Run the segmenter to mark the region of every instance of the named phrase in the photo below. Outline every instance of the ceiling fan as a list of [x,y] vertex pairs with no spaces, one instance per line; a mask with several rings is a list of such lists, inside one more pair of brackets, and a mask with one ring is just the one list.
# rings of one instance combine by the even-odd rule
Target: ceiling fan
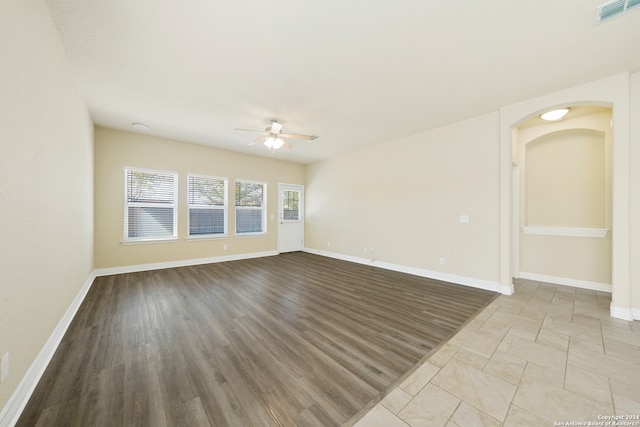
[[318,137],[314,135],[309,135],[285,133],[282,132],[282,124],[281,124],[275,120],[271,120],[271,125],[263,131],[236,128],[236,130],[258,133],[264,135],[249,143],[249,145],[254,145],[262,142],[269,149],[273,152],[281,148],[287,149],[291,149],[294,147],[286,140],[289,139],[314,140]]

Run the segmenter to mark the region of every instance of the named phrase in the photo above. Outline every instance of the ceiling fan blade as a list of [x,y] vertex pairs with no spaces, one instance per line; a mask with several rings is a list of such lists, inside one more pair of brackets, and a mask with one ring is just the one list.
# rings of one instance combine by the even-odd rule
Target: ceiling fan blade
[[256,133],[262,134],[266,134],[265,133],[264,131],[253,130],[249,129],[245,129],[235,128],[234,130],[244,131]]
[[309,140],[313,140],[317,138],[317,136],[313,135],[292,134],[287,133],[284,133],[279,136],[294,139]]
[[266,141],[266,139],[270,136],[263,136],[249,143],[248,145],[253,145]]
[[281,148],[288,150],[292,149],[293,148],[292,144],[288,142],[288,141],[281,137],[279,138],[282,139],[283,143],[283,146]]

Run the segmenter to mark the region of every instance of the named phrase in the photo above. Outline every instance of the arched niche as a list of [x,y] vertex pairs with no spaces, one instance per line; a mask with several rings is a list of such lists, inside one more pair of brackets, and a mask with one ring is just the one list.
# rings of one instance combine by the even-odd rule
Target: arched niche
[[613,76],[500,108],[500,115],[500,280],[502,288],[510,286],[513,293],[513,238],[515,221],[512,200],[514,192],[514,167],[518,167],[516,162],[517,152],[516,142],[518,125],[548,109],[570,105],[604,105],[612,108],[613,135],[611,161],[611,169],[612,183],[611,188],[612,270],[611,290],[612,294],[611,316],[628,320],[633,319],[631,293],[630,270],[629,163],[630,131],[630,77],[628,72]]
[[522,166],[524,187],[523,196],[524,211],[522,215],[523,226],[567,228],[604,229],[607,225],[607,184],[609,180],[607,176],[607,148],[604,131],[575,128],[547,133],[529,141],[525,141]]
[[[611,113],[610,109],[601,109],[598,113],[567,121],[561,124],[549,125],[542,124],[525,130],[517,135],[519,149],[520,197],[511,201],[521,207],[521,214],[514,217],[514,221],[520,221],[514,229],[514,257],[518,257],[518,271],[513,274],[523,278],[602,291],[611,292],[611,237],[609,232],[610,204],[610,169],[608,165],[610,146],[607,141]],[[579,127],[587,124],[591,125],[593,129]]]

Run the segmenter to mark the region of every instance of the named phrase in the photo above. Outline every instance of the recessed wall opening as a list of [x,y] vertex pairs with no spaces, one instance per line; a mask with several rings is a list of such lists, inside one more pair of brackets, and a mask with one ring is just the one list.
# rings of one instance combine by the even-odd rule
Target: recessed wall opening
[[569,112],[563,119],[552,122],[544,121],[537,115],[514,128],[513,158],[514,190],[512,197],[514,222],[513,237],[514,276],[523,278],[611,292],[612,274],[611,224],[612,212],[612,108],[596,106],[570,106]]

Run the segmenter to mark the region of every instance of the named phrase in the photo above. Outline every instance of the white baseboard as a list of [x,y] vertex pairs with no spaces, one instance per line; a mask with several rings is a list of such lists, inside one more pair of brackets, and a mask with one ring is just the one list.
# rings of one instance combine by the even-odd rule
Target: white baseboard
[[47,341],[29,368],[0,414],[0,426],[7,427],[15,425],[59,345],[66,332],[89,290],[96,276],[94,272],[92,272],[55,328]]
[[214,263],[272,256],[278,255],[278,251],[268,251],[264,252],[258,252],[223,256],[203,258],[154,263],[96,269],[94,272],[97,277],[116,274],[120,274],[154,270],[197,265]]
[[640,320],[640,309],[635,309],[631,308],[631,309],[616,307],[612,304],[610,307],[610,315],[615,318],[629,321]]
[[498,282],[491,281],[473,278],[434,271],[374,260],[331,252],[308,248],[303,248],[304,251],[310,253],[328,257],[357,263],[410,274],[422,277],[449,282],[482,289],[509,295],[513,294],[513,287],[508,285],[502,285]]
[[612,293],[612,285],[604,283],[588,281],[576,279],[559,277],[527,272],[520,272],[519,277],[524,279],[574,287],[584,289]]

